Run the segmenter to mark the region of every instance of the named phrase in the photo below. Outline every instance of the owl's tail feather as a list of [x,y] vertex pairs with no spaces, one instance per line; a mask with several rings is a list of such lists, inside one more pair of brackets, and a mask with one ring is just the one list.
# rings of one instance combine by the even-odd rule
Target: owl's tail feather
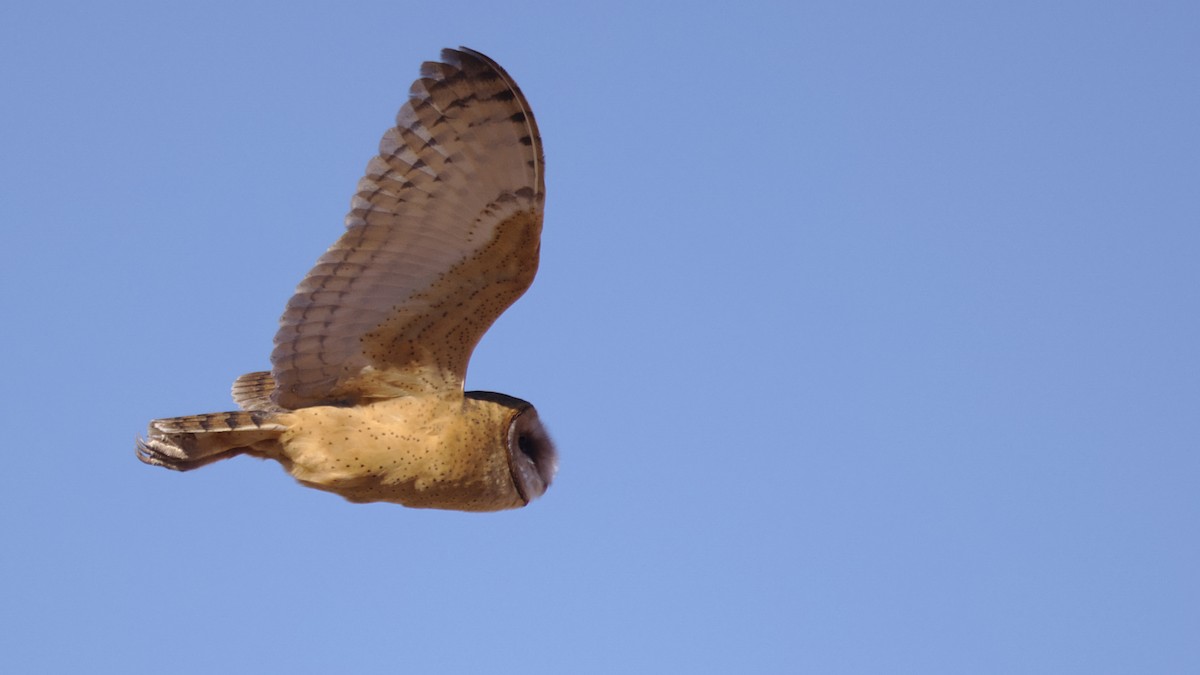
[[271,371],[259,371],[245,374],[237,378],[232,387],[232,397],[242,410],[252,410],[281,412],[285,409],[275,404],[271,397],[276,387]]
[[149,424],[147,438],[136,439],[137,458],[146,463],[180,471],[195,469],[217,461],[245,453],[261,456],[268,454],[277,445],[279,436],[288,427],[273,421],[274,414],[262,411],[238,411],[187,416],[155,420]]

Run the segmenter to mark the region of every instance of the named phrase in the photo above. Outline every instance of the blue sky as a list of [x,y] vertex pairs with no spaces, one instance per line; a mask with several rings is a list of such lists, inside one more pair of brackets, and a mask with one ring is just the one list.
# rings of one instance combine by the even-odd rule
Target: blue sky
[[[0,665],[8,672],[979,673],[1200,673],[1200,424],[1200,79],[1200,11],[1194,3],[590,3],[41,3],[1,7],[0,218],[9,246],[3,274],[6,479],[0,498]],[[228,386],[239,373],[266,368],[277,319],[293,287],[338,233],[355,184],[423,61],[460,43],[487,53],[510,70],[534,106],[546,146],[548,197],[541,269],[532,289],[499,321],[474,354],[467,385],[532,400],[560,446],[562,470],[546,497],[523,510],[481,516],[354,504],[295,485],[276,465],[243,458],[180,475],[139,464],[132,443],[151,418],[230,409]]]

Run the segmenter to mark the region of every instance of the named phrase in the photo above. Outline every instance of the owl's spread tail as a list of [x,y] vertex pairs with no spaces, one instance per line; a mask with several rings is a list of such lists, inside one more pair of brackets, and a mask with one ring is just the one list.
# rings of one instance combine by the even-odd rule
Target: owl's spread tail
[[150,423],[146,439],[138,438],[136,442],[137,457],[143,462],[180,471],[190,470],[243,453],[266,455],[277,445],[279,436],[287,427],[274,421],[275,414],[263,411],[238,411],[187,416],[155,420]]
[[268,371],[260,371],[245,374],[237,378],[232,387],[232,397],[242,410],[257,411],[283,412],[285,409],[275,404],[271,397],[276,387],[272,374]]

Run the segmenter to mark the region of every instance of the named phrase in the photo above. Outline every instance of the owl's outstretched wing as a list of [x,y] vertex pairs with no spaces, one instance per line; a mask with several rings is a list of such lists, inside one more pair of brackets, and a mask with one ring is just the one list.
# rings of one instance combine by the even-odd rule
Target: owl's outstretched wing
[[544,197],[542,146],[534,117],[520,89],[500,66],[482,54],[465,49],[442,51],[442,63],[424,63],[394,126],[382,137],[379,156],[369,162],[346,219],[347,232],[317,261],[286,306],[271,358],[276,386],[271,396],[274,403],[288,409],[436,391],[461,393],[470,353],[494,320],[528,288],[537,270]]

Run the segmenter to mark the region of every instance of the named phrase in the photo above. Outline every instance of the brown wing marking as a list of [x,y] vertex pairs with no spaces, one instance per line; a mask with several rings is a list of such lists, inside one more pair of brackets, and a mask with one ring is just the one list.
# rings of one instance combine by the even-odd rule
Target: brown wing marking
[[276,404],[287,409],[434,390],[460,393],[471,351],[492,322],[527,289],[536,272],[544,195],[544,177],[541,144],[534,118],[523,95],[501,67],[477,52],[444,50],[442,63],[426,63],[397,117],[397,125],[386,133],[357,188],[344,235],[325,253],[297,289],[282,318],[272,358]]

